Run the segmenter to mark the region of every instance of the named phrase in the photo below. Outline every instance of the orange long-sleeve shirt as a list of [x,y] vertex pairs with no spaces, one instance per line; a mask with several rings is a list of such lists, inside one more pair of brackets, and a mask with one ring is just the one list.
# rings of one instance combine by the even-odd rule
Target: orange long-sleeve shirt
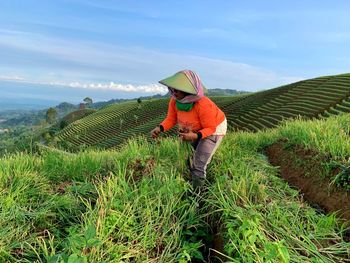
[[178,123],[181,128],[186,128],[195,132],[199,132],[202,134],[202,138],[212,135],[216,131],[216,127],[225,120],[225,115],[209,98],[204,96],[199,101],[195,102],[193,107],[189,112],[183,111],[179,111],[176,107],[176,100],[173,98],[171,98],[169,103],[167,115],[165,119],[161,124],[166,132]]

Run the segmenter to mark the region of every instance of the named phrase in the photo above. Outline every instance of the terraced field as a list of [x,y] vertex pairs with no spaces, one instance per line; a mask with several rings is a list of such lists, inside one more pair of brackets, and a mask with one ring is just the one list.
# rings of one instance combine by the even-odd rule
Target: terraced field
[[89,115],[95,112],[97,110],[93,109],[89,109],[90,108],[86,109],[80,109],[72,112],[68,114],[63,118],[62,118],[61,122],[63,122],[68,125],[69,124],[80,119]]
[[322,77],[299,82],[269,90],[253,94],[243,98],[238,102],[222,107],[227,116],[231,129],[238,130],[256,131],[274,127],[284,120],[301,116],[305,118],[313,118],[326,117],[344,112],[350,112],[350,74],[344,74],[342,75]]
[[[243,130],[255,132],[276,126],[286,119],[301,117],[306,119],[327,117],[344,112],[350,112],[350,73],[332,76],[326,76],[302,81],[247,95],[224,97],[215,97],[211,98],[225,113],[228,119],[229,129],[234,131]],[[135,135],[148,134],[166,115],[168,99],[157,99],[144,101],[140,104],[134,101],[112,105],[102,109],[88,116],[70,124],[57,135],[58,140],[65,146],[69,148],[79,147],[83,145],[104,148],[110,148],[117,147],[127,139]],[[173,130],[167,134],[174,134]]]

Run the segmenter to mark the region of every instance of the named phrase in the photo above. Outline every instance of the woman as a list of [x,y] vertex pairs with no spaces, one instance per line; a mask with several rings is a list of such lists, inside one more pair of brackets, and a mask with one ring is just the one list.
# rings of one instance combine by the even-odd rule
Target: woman
[[206,174],[206,169],[213,155],[220,144],[224,135],[226,134],[227,127],[227,123],[225,115],[208,97],[204,96],[204,88],[199,77],[195,72],[188,70],[183,70],[168,78],[158,81],[162,84],[168,87],[171,97],[166,118],[160,125],[152,130],[151,134],[153,138],[157,138],[160,133],[169,130],[178,123],[179,129],[179,137],[183,140],[191,142],[195,150],[190,170],[192,179],[192,184],[194,188],[198,188],[204,185]]

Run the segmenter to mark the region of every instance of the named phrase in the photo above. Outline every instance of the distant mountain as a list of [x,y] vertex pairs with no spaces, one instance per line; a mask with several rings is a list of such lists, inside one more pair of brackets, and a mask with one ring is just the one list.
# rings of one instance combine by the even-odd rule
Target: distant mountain
[[245,94],[252,93],[250,92],[244,91],[240,91],[229,89],[207,89],[207,96],[231,96]]
[[[47,107],[43,109],[20,109],[4,110],[0,112],[0,121],[1,119],[0,126],[3,127],[12,127],[20,125],[30,126],[31,125],[36,125],[45,120],[46,118],[46,112],[48,108]],[[63,102],[53,107],[57,109],[58,118],[61,118],[73,111],[77,110],[78,106],[67,102]]]
[[169,96],[168,94],[164,95],[158,94],[151,96],[142,96],[137,98],[127,99],[113,99],[106,101],[102,101],[96,102],[91,105],[92,108],[97,109],[98,109],[111,104],[120,103],[134,100],[139,99],[144,100],[156,98],[165,98]]
[[18,98],[18,99],[12,98],[14,99],[2,99],[1,97],[0,102],[0,112],[12,110],[23,110],[27,111],[34,110],[39,110],[47,108],[53,105],[57,104],[57,101],[48,100],[34,99],[29,99],[31,100]]

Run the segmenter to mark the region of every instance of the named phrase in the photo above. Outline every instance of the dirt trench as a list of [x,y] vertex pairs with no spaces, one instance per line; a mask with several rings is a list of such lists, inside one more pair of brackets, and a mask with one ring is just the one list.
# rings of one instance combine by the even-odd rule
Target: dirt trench
[[326,170],[322,165],[326,160],[326,157],[322,157],[315,151],[306,149],[298,145],[288,147],[281,141],[270,146],[265,149],[265,153],[273,166],[280,166],[280,176],[286,180],[291,186],[298,189],[304,198],[311,206],[324,213],[331,213],[336,212],[337,217],[348,222],[350,225],[350,192],[332,185],[330,178],[338,173],[340,169],[333,169],[331,172],[331,176],[324,176],[320,175]]

